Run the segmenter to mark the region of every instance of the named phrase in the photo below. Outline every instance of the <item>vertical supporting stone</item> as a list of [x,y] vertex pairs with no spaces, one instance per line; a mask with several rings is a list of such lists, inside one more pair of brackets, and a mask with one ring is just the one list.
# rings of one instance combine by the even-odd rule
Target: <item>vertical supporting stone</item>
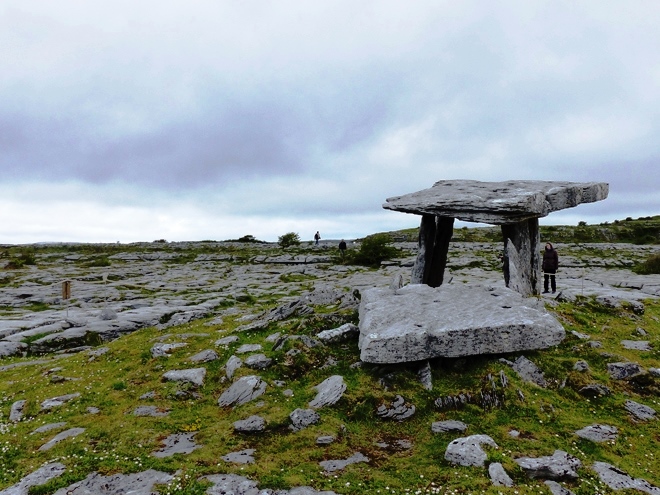
[[454,218],[450,217],[436,217],[436,227],[431,267],[426,284],[432,287],[439,287],[443,282],[445,268],[446,268],[449,244],[453,234],[453,230]]
[[434,215],[422,215],[419,232],[418,245],[418,254],[412,270],[411,279],[411,284],[419,284],[426,283],[428,276],[428,272],[431,268],[432,262],[433,246],[436,233],[436,223]]
[[422,215],[420,227],[418,244],[419,248],[418,254],[414,265],[412,271],[411,283],[418,284],[426,284],[436,288],[443,283],[444,271],[446,266],[449,243],[453,233],[453,227],[454,219],[450,217],[436,217],[432,215]]
[[524,296],[538,295],[540,237],[538,219],[534,218],[513,224],[502,225],[502,231],[504,239],[504,257],[503,272],[506,286],[520,293]]

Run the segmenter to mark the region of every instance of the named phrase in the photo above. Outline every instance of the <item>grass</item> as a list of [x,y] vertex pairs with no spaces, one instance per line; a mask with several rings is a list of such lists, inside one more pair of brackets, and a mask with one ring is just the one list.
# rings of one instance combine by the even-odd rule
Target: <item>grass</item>
[[[514,494],[550,492],[541,481],[528,480],[513,459],[522,456],[546,456],[561,448],[583,461],[579,482],[565,485],[578,495],[612,493],[586,468],[595,461],[606,461],[634,476],[659,485],[657,443],[660,439],[658,421],[633,423],[622,406],[628,398],[660,410],[658,380],[614,381],[607,375],[607,362],[632,360],[647,368],[660,366],[660,301],[647,301],[641,316],[628,309],[608,309],[585,297],[550,308],[564,324],[568,336],[558,347],[524,354],[543,370],[550,385],[545,389],[524,382],[496,356],[479,356],[461,359],[437,359],[432,362],[434,390],[426,391],[418,381],[415,366],[353,366],[360,360],[356,341],[323,347],[306,348],[300,341],[290,341],[277,351],[264,339],[272,333],[314,335],[322,330],[358,320],[355,313],[319,307],[314,315],[294,317],[259,330],[235,333],[242,315],[268,310],[278,304],[271,294],[256,295],[250,291],[221,303],[218,309],[233,307],[237,313],[223,316],[223,323],[207,326],[210,318],[167,329],[168,338],[157,328],[145,328],[106,345],[111,351],[90,361],[87,352],[63,358],[46,357],[47,363],[0,371],[0,490],[5,489],[46,462],[57,460],[68,466],[66,474],[42,486],[32,488],[29,493],[48,495],[96,471],[104,475],[139,472],[150,468],[178,474],[173,485],[159,487],[160,494],[203,494],[208,486],[199,476],[221,473],[237,473],[259,481],[260,488],[283,489],[304,485],[341,494]],[[431,422],[456,418],[470,425],[466,434],[489,434],[499,446],[488,451],[489,462],[501,462],[517,484],[516,488],[492,487],[486,469],[455,467],[444,460],[445,447],[460,434],[432,434]],[[229,386],[223,366],[241,344],[262,343],[262,352],[275,361],[265,372],[239,368],[236,377],[257,373],[270,384],[261,398],[234,409],[217,407],[217,399]],[[348,390],[337,404],[320,410],[321,422],[295,434],[288,429],[290,413],[316,397],[314,386],[333,374],[343,375]],[[486,410],[473,403],[459,409],[440,409],[434,404],[437,397],[469,393],[475,395],[489,384],[489,374],[499,382],[500,371],[508,378],[508,388],[499,387],[505,405]],[[150,455],[169,434],[196,431],[196,441],[203,447],[190,454],[160,459]],[[205,384],[192,395],[180,396],[178,385],[161,380],[166,371],[200,366],[207,368]],[[380,420],[375,413],[379,405],[390,402],[399,394],[416,406],[415,416],[403,422]],[[84,427],[87,431],[43,453],[37,449],[61,430],[31,435],[38,426],[63,421],[70,427]],[[573,432],[594,422],[618,427],[619,437],[614,443],[596,444],[579,439]],[[268,427],[262,435],[234,434],[233,423],[256,413],[265,418]],[[328,475],[322,472],[319,461],[347,458],[359,451],[371,460]],[[271,248],[252,243],[221,249],[241,264]],[[255,448],[256,463],[242,466],[223,462],[221,455],[246,448]],[[643,328],[655,351],[628,351],[619,344],[624,339],[640,339],[637,328]],[[44,399],[76,392],[82,395],[60,408],[40,413],[39,406]],[[610,387],[612,395],[588,400],[577,393],[583,385],[596,382]],[[150,348],[161,338],[165,342],[187,342],[165,358],[151,358]],[[175,251],[180,261],[193,259],[199,254],[219,254],[220,248],[209,241],[189,252]],[[25,419],[15,425],[7,420],[11,404],[20,399],[27,399]],[[156,405],[170,414],[162,417],[136,417],[131,413],[139,405]],[[188,362],[189,356],[211,347],[220,355],[218,360],[199,365]],[[292,284],[287,291],[314,281],[305,274],[282,275],[277,283]],[[88,247],[90,256],[112,256],[115,245]],[[214,347],[215,340],[228,335],[238,335],[239,341],[226,347]],[[493,253],[486,249],[479,253],[481,268],[490,269]],[[570,332],[586,333],[603,345],[595,349]],[[337,439],[328,446],[316,446],[316,437],[330,434]],[[584,373],[572,370],[576,360],[587,360],[590,370]],[[3,358],[1,365],[24,362],[29,358]],[[67,379],[53,384],[50,378],[53,372]],[[411,448],[396,447],[397,440],[409,440]],[[159,249],[174,250],[174,243],[159,243]],[[139,399],[148,391],[154,391],[156,399]],[[99,414],[88,414],[87,407],[98,407]],[[517,439],[508,434],[513,428],[521,433]],[[272,385],[276,380],[286,381],[283,388]],[[324,368],[330,356],[337,364]],[[281,393],[288,388],[294,393],[289,397]],[[149,294],[148,289],[125,287]],[[513,361],[519,354],[503,356]]]

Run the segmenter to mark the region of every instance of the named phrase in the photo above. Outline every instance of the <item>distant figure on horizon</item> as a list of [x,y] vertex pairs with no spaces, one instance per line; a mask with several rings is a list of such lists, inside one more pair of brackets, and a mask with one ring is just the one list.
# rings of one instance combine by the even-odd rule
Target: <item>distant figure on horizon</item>
[[556,284],[555,275],[558,268],[558,254],[550,242],[547,242],[544,249],[542,265],[542,270],[544,273],[544,289],[543,293],[549,293],[549,281],[550,283],[553,295],[556,291]]
[[321,237],[318,230],[314,235],[315,245],[318,245],[321,238]]
[[341,259],[344,260],[345,254],[347,247],[346,243],[344,239],[342,239],[338,245],[339,251],[340,251]]

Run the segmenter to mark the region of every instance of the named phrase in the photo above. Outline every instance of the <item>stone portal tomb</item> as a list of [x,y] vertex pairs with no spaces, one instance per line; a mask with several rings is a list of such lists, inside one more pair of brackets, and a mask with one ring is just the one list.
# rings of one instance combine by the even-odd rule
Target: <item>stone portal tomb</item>
[[526,296],[538,294],[540,243],[538,219],[555,211],[605,199],[609,190],[608,184],[596,182],[582,183],[554,181],[534,181],[528,180],[497,182],[485,182],[469,180],[443,180],[435,183],[431,188],[401,196],[388,198],[383,208],[422,216],[420,228],[418,257],[413,268],[412,283],[439,287],[442,283],[455,218],[464,221],[501,225],[504,241],[504,275],[506,286]]

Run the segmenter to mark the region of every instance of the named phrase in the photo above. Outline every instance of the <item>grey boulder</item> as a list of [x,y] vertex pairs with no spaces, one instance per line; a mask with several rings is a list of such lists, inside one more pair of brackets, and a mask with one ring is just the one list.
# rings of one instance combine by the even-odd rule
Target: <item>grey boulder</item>
[[369,458],[358,452],[348,458],[341,460],[331,460],[323,461],[319,462],[320,466],[324,468],[325,472],[329,473],[335,471],[342,470],[349,465],[352,464],[364,462],[369,462]]
[[245,358],[244,362],[245,366],[252,369],[263,370],[271,366],[273,359],[269,358],[263,354],[254,354]]
[[207,349],[209,350],[204,350],[190,357],[188,361],[195,363],[201,363],[210,362],[218,359],[218,354],[213,350]]
[[607,368],[608,372],[613,379],[618,380],[624,380],[637,377],[646,373],[646,372],[640,365],[636,363],[626,362],[618,362],[616,363],[608,363]]
[[479,434],[460,438],[454,440],[447,446],[444,457],[450,463],[462,466],[470,466],[483,467],[488,456],[481,446],[485,444],[492,447],[497,447],[497,443],[488,435]]
[[431,426],[432,433],[439,433],[452,432],[463,433],[468,429],[468,425],[460,421],[454,420],[446,420],[448,421],[433,422]]
[[488,467],[489,476],[493,485],[497,486],[501,486],[512,487],[514,484],[512,479],[506,472],[503,467],[501,463],[491,463]]
[[533,298],[524,298],[518,293],[506,288],[490,288],[482,286],[445,284],[435,288],[422,284],[411,284],[397,290],[374,288],[363,291],[359,312],[360,322],[359,346],[362,361],[373,363],[395,363],[417,361],[442,357],[456,357],[485,354],[495,354],[546,348],[560,343],[566,334],[561,324]]
[[157,451],[152,452],[152,455],[159,458],[169,457],[175,454],[188,454],[202,446],[195,444],[194,437],[197,432],[192,432],[188,433],[179,433],[170,435],[163,441],[164,447]]

